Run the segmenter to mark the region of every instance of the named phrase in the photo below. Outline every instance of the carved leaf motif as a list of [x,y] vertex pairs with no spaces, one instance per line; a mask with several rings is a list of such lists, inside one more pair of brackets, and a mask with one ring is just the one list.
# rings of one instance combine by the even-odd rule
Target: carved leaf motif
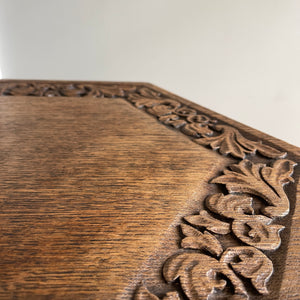
[[138,89],[138,92],[141,96],[149,98],[158,98],[160,97],[160,93],[158,92],[145,87],[143,87]]
[[280,235],[279,236],[280,231],[284,229],[284,226],[275,224],[271,224],[272,219],[266,217],[261,215],[247,216],[243,218],[235,219],[232,225],[232,229],[235,235],[241,240],[247,244],[263,250],[275,250],[280,247],[281,242]]
[[[284,227],[280,225],[271,224],[272,219],[266,217],[261,215],[253,215],[252,198],[242,195],[238,195],[230,194],[225,196],[222,194],[215,194],[207,199],[206,203],[208,208],[212,211],[228,218],[234,219],[232,226],[232,230],[237,237],[245,243],[256,247],[263,250],[275,250],[280,246],[281,242],[279,234]],[[252,213],[250,215],[244,213]]]
[[182,233],[186,236],[181,242],[181,246],[184,248],[197,249],[202,250],[200,249],[204,249],[208,251],[212,254],[216,256],[220,256],[222,254],[223,250],[223,249],[220,243],[217,238],[205,230],[204,233],[203,233],[190,226],[185,224],[181,224]]
[[166,115],[171,114],[178,108],[182,105],[178,102],[174,100],[170,99],[165,99],[163,100],[158,100],[158,101],[157,105],[155,105],[147,109],[148,112],[158,117]]
[[186,106],[183,106],[181,107],[177,109],[176,109],[175,113],[179,116],[184,117],[195,116],[197,113],[197,111],[191,108]]
[[59,91],[60,95],[68,97],[83,97],[89,95],[92,90],[93,89],[89,86],[80,84],[71,84],[67,85],[63,85],[59,87]]
[[247,294],[244,286],[242,282],[226,264],[206,255],[200,253],[186,252],[181,253],[181,254],[170,257],[166,262],[163,268],[163,273],[164,277],[168,283],[172,282],[179,278],[183,290],[189,300],[209,299],[209,296],[214,294],[215,292],[224,290],[227,283],[225,279],[221,279],[217,276],[222,273],[226,278],[230,280],[234,287],[234,293],[242,298],[247,299]]
[[261,154],[267,157],[272,158],[280,158],[284,157],[287,153],[281,152],[274,148],[266,145],[264,145],[260,142],[256,142],[249,140],[242,136],[238,130],[230,126],[224,125],[215,125],[215,130],[222,133],[217,136],[200,138],[195,140],[196,143],[203,145],[210,145],[213,150],[219,149],[220,153],[225,155],[230,154],[236,157],[241,158],[245,158],[246,153],[254,153],[257,151]]
[[253,247],[244,246],[242,247],[234,247],[226,249],[221,257],[221,261],[231,265],[232,269],[238,274],[242,275],[243,277],[251,279],[252,284],[256,288],[259,293],[264,294],[268,294],[268,291],[266,285],[271,276],[273,272],[273,265],[271,260],[264,254],[258,250]]
[[206,204],[210,211],[214,212],[222,216],[235,219],[246,214],[253,214],[254,212],[252,205],[252,198],[245,195],[240,195],[230,194],[225,196],[221,193],[215,194],[206,199]]
[[[265,207],[263,210],[264,214],[271,217],[283,217],[289,213],[289,200],[284,192],[282,182],[287,183],[289,176],[291,173],[295,164],[291,161],[287,160],[282,160],[276,161],[273,167],[267,167],[263,164],[255,164],[248,160],[243,160],[237,165],[232,165],[229,170],[225,170],[223,175],[212,180],[213,183],[225,184],[227,189],[230,193],[248,193],[256,195],[264,199],[270,206]],[[268,185],[264,180],[265,178],[269,183]],[[269,184],[273,184],[271,188]],[[286,170],[288,165],[288,171]]]
[[27,83],[20,83],[16,84],[11,84],[6,87],[2,92],[1,94],[5,96],[21,96],[25,95],[32,96],[38,96],[39,94],[39,90],[35,84]]
[[[11,95],[35,96],[52,97],[56,96],[69,97],[83,97],[88,96],[113,98],[114,97],[125,97],[125,91],[117,85],[100,85],[100,88],[96,85],[88,84],[90,85],[77,83],[69,84],[57,84],[38,82],[33,83],[24,83],[12,84],[2,91],[1,94],[6,96]],[[133,87],[125,88],[127,92],[132,92],[136,89]]]
[[223,222],[211,216],[207,211],[203,210],[197,215],[190,215],[183,218],[189,223],[196,226],[204,227],[213,232],[219,234],[226,234],[230,233],[230,224],[225,222]]
[[131,102],[135,104],[134,105],[138,108],[148,107],[146,108],[148,108],[158,104],[158,100],[146,98],[139,98],[135,99],[132,99]]
[[191,123],[199,123],[203,125],[213,125],[213,124],[217,123],[217,120],[213,120],[206,116],[207,115],[200,114],[196,114],[198,115],[191,115],[187,117],[187,121]]
[[134,104],[137,108],[141,108],[145,107],[149,108],[159,103],[159,93],[156,92],[147,88],[139,88],[136,93],[131,92],[129,93],[128,94],[127,99]]
[[101,86],[101,87],[94,90],[92,94],[93,94],[94,97],[103,97],[109,98],[120,97],[124,97],[125,95],[125,91],[116,85],[111,85],[113,86]]
[[284,185],[294,181],[294,180],[291,176],[293,173],[293,169],[298,164],[290,160],[285,159],[283,160],[276,160],[272,168],[270,167],[264,167],[262,170],[262,174],[264,179],[280,194],[281,188],[279,192],[276,189],[278,185],[279,184]]
[[208,136],[213,134],[213,132],[207,125],[203,125],[199,123],[188,123],[190,124],[186,124],[182,129],[182,132],[190,136],[195,137]]
[[138,290],[135,295],[134,300],[160,300],[157,296],[153,294],[143,285],[138,289]]
[[176,128],[178,128],[186,124],[186,121],[182,119],[177,115],[173,114],[169,115],[167,115],[159,117],[159,121],[167,125],[170,125]]

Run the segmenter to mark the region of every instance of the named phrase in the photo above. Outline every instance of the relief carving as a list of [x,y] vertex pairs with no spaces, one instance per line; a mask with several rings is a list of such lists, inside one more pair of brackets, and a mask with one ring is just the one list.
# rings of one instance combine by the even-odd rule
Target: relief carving
[[286,183],[293,182],[293,178],[291,176],[295,163],[286,159],[276,160],[272,167],[268,167],[264,164],[254,163],[246,159],[237,164],[230,167],[231,170],[225,170],[223,175],[216,178],[211,181],[213,183],[225,184],[227,189],[231,193],[246,193],[256,195],[266,200],[267,206],[261,209],[266,216],[273,218],[286,216],[289,212],[289,200],[283,188]]
[[237,274],[250,279],[253,285],[260,294],[268,294],[266,284],[270,278],[273,272],[273,265],[271,260],[264,254],[258,250],[253,247],[248,247],[234,247],[226,249],[221,258],[221,261],[230,265],[235,272]]
[[260,142],[256,142],[249,140],[242,136],[240,132],[236,129],[230,126],[224,125],[216,125],[214,128],[216,132],[222,132],[219,135],[211,137],[205,137],[201,139],[195,139],[194,141],[199,144],[204,145],[210,145],[213,150],[219,149],[220,153],[225,155],[230,154],[238,158],[245,158],[246,154],[254,154],[258,152],[262,155],[269,158],[280,158],[285,157],[286,153],[278,151],[272,147],[265,145]]
[[243,299],[247,298],[247,293],[242,282],[231,269],[228,264],[223,262],[221,257],[220,261],[205,254],[193,252],[184,252],[170,257],[163,266],[163,276],[167,282],[172,282],[178,279],[185,295],[191,300],[206,299],[216,293],[223,291],[226,287],[229,280],[234,287],[234,294],[237,296],[236,299]]
[[[181,249],[166,260],[163,266],[163,277],[167,284],[178,283],[172,287],[177,290],[180,299],[249,299],[249,294],[245,278],[250,280],[253,288],[260,294],[267,295],[268,291],[267,284],[273,272],[273,263],[263,251],[274,251],[281,245],[280,233],[285,227],[276,223],[276,218],[286,215],[289,201],[282,186],[293,181],[291,177],[295,163],[286,159],[281,159],[276,161],[270,166],[245,160],[231,166],[229,170],[225,170],[223,175],[214,178],[211,182],[215,184],[225,184],[229,194],[218,193],[211,195],[205,199],[205,209],[200,210],[198,214],[185,216],[180,226],[183,237],[180,245]],[[221,234],[226,238],[230,235],[240,240],[240,246],[226,246],[219,238]],[[253,197],[257,197],[256,201],[261,201],[261,206],[253,204]],[[276,193],[276,202],[274,199]],[[233,286],[233,290],[229,287]]]
[[185,220],[189,223],[195,226],[204,227],[208,230],[215,233],[220,234],[226,234],[230,233],[230,224],[226,222],[221,221],[213,217],[205,210],[201,210],[198,215],[192,215],[184,217],[184,221]]
[[258,152],[263,156],[270,158],[283,158],[287,154],[278,150],[270,146],[246,138],[236,129],[227,125],[218,125],[216,120],[210,118],[198,112],[192,108],[182,104],[178,101],[146,88],[138,88],[136,91],[127,95],[126,99],[136,106],[137,108],[142,109],[151,114],[156,116],[160,122],[174,127],[181,130],[185,134],[194,138],[193,141],[201,145],[210,146],[213,150],[217,150],[222,154],[226,155],[231,154],[232,156],[240,159],[245,157],[248,154],[254,154]]
[[[52,97],[84,97],[88,96],[95,97],[107,97],[105,98],[124,97],[125,95],[125,91],[117,85],[107,84],[108,85],[101,84],[99,88],[97,84],[96,84],[66,83],[54,83],[34,82],[30,83],[10,83],[6,84],[1,90],[1,96],[29,96]],[[133,86],[126,91],[132,91],[136,89]]]
[[181,246],[182,248],[191,249],[207,250],[215,256],[219,257],[223,251],[223,250],[222,246],[216,237],[207,231],[202,232],[197,230],[193,227],[186,224],[180,224],[181,228],[183,234],[184,234],[185,238],[183,238],[181,242]]

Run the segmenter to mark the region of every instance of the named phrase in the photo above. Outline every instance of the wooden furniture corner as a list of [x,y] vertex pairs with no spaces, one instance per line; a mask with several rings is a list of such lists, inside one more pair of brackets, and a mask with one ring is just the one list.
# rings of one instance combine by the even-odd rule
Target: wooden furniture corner
[[1,212],[0,225],[0,299],[134,299],[139,300],[212,299],[300,299],[300,241],[299,170],[300,152],[298,148],[246,126],[148,83],[2,80],[0,84],[0,198]]

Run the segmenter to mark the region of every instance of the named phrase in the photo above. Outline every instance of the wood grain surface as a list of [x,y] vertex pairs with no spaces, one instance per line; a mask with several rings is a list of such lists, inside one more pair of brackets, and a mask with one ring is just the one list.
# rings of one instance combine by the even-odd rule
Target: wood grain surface
[[1,208],[0,229],[0,299],[224,299],[300,299],[299,275],[300,271],[300,232],[299,183],[299,149],[240,124],[151,85],[127,83],[93,83],[0,81],[0,204]]

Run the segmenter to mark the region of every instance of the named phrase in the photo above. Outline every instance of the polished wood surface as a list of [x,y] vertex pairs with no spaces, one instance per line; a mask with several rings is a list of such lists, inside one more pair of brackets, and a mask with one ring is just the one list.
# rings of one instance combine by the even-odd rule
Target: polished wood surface
[[256,299],[299,299],[299,258],[300,254],[299,207],[296,203],[299,175],[296,165],[299,160],[299,149],[233,121],[151,85],[128,83],[86,83],[23,81],[0,81],[0,178],[1,196],[0,299],[203,299],[209,298]]

